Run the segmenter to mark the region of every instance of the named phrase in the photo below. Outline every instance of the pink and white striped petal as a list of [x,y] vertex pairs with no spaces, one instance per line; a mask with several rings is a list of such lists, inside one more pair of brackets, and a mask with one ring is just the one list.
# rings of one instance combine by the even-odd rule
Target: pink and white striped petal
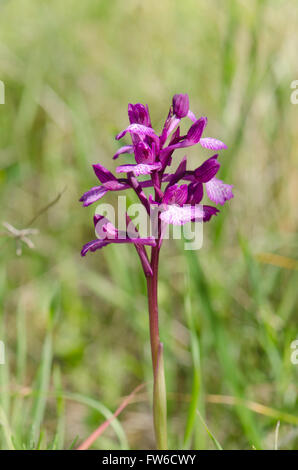
[[117,173],[126,173],[133,172],[134,176],[145,175],[150,174],[152,171],[161,169],[162,166],[160,162],[156,163],[150,164],[138,164],[134,165],[132,164],[122,165],[117,167],[116,170]]
[[118,140],[128,133],[132,134],[136,134],[140,139],[140,140],[144,140],[147,136],[152,138],[152,139],[156,141],[157,144],[159,144],[159,137],[155,134],[154,130],[150,127],[145,126],[140,124],[135,124],[135,123],[130,125],[120,133],[116,136],[116,140]]
[[218,179],[214,176],[212,179],[205,184],[207,194],[209,199],[217,204],[221,204],[222,205],[228,200],[229,200],[234,197],[233,193],[232,192],[232,185],[226,184],[222,181]]
[[227,146],[221,141],[217,139],[207,137],[205,138],[201,138],[199,142],[200,143],[202,147],[209,149],[216,150],[227,149]]
[[173,205],[169,205],[166,210],[161,213],[160,217],[163,222],[168,224],[179,225],[183,225],[188,222],[195,219],[197,221],[203,221],[203,215],[204,217],[203,208],[201,205],[193,206],[187,205],[183,206]]

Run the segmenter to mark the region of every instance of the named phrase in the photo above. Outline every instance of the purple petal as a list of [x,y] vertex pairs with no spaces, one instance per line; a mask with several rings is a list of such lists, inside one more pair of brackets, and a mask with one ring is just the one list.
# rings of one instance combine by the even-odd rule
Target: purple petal
[[203,205],[203,222],[206,222],[210,220],[210,219],[213,215],[217,215],[218,212],[221,212],[218,209],[212,206],[207,205]]
[[93,166],[93,169],[97,177],[100,181],[102,183],[104,183],[112,180],[116,180],[116,178],[111,172],[101,165],[99,164],[95,164],[91,166]]
[[135,153],[135,158],[137,163],[144,163],[151,164],[153,163],[155,159],[155,155],[150,146],[145,143],[141,141],[136,144],[134,149]]
[[104,187],[102,186],[97,186],[99,187],[94,187],[90,190],[83,194],[80,200],[83,204],[84,207],[88,206],[96,201],[100,199],[105,195],[108,190]]
[[[175,147],[172,147],[173,145],[178,143],[180,140],[180,127],[178,126],[174,133],[173,133],[169,143],[169,147],[168,147],[160,153],[160,158],[163,163],[163,165],[164,169],[167,165],[171,165],[172,159],[171,157],[174,151]],[[163,140],[163,135],[161,138],[161,146],[163,145],[167,137]]]
[[148,201],[149,199],[149,204],[152,205],[158,205],[160,204],[156,201],[155,200],[152,194],[149,194]]
[[168,130],[171,122],[173,118],[173,111],[172,106],[171,106],[166,120],[164,124],[162,132],[160,138],[160,146],[162,147],[167,139],[167,138],[169,134]]
[[165,204],[177,204],[181,207],[185,203],[188,197],[188,188],[186,184],[179,186],[176,183],[175,185],[167,187],[164,194],[162,201]]
[[189,98],[187,94],[175,94],[173,98],[173,111],[176,116],[180,119],[185,117],[188,113],[189,109]]
[[163,132],[163,141],[165,142],[168,137],[176,128],[179,124],[181,119],[175,116],[173,116],[166,124],[166,125]]
[[132,172],[136,176],[149,174],[153,171],[156,170],[161,169],[161,163],[157,162],[159,163],[149,164],[143,164],[143,163],[135,165],[131,164],[123,165],[117,167],[116,170],[117,173],[127,173]]
[[211,180],[206,183],[206,191],[208,196],[210,200],[218,204],[218,203],[222,205],[226,202],[225,201],[229,200],[234,197],[233,193],[232,192],[232,187],[234,186],[227,184],[223,183],[222,181],[214,177]]
[[131,145],[127,145],[129,146],[124,146],[122,147],[114,154],[113,159],[117,159],[120,155],[127,153],[131,154],[132,152],[133,154],[133,146]]
[[188,188],[187,184],[183,184],[177,188],[175,196],[175,203],[181,206],[186,203],[188,196]]
[[119,232],[113,224],[105,217],[99,214],[95,214],[94,218],[95,232],[99,239],[103,240],[108,239],[113,241],[119,237]]
[[133,236],[126,231],[120,231],[105,217],[99,214],[95,214],[94,219],[95,232],[99,240],[107,240],[111,243],[134,243],[154,245],[156,240],[152,237],[146,238],[140,238],[137,231],[135,236]]
[[128,189],[129,187],[127,184],[119,182],[116,178],[116,180],[108,181],[105,183],[103,183],[103,187],[111,191],[118,191]]
[[202,134],[207,123],[207,118],[202,117],[193,124],[184,138],[179,138],[179,142],[172,144],[172,143],[167,147],[161,150],[160,156],[161,160],[165,161],[171,151],[175,150],[175,149],[188,147],[194,145],[199,142]]
[[201,146],[208,149],[216,150],[227,149],[227,146],[221,141],[217,139],[206,137],[207,138],[202,138],[200,141]]
[[190,146],[191,145],[198,143],[200,140],[203,132],[207,124],[207,119],[206,117],[202,117],[196,121],[190,128],[187,134],[187,141],[191,142]]
[[101,240],[99,239],[93,240],[84,245],[81,251],[81,255],[84,256],[86,255],[88,251],[94,252],[99,249],[112,243],[123,244],[128,243],[135,244],[140,246],[142,245],[155,246],[156,242],[154,238],[153,237],[150,237],[146,238],[133,238],[135,239],[129,238],[114,239],[108,240],[110,239]]
[[[81,202],[83,202],[83,206],[88,206],[94,202],[101,198],[110,190],[114,191],[117,190],[124,190],[131,189],[131,186],[128,184],[121,183],[117,181],[110,181],[105,183],[101,186],[95,187],[83,194],[83,195],[80,199]],[[153,186],[152,179],[140,182],[139,184],[141,188],[147,188]],[[162,181],[168,181],[171,175],[165,174]]]
[[85,256],[89,250],[90,251],[93,252],[109,244],[110,242],[106,240],[101,240],[97,239],[92,241],[91,241],[84,245],[81,251],[81,256]]
[[101,215],[96,213],[93,218],[94,228],[95,226],[95,229],[97,224],[100,220],[105,219],[105,217]]
[[175,184],[183,178],[185,174],[186,171],[187,159],[185,155],[184,157],[177,168],[175,172],[171,177],[169,184],[169,186],[171,186]]
[[169,186],[166,188],[162,201],[165,204],[175,204],[175,194],[177,190],[178,186],[176,183],[175,185]]
[[171,145],[179,142],[180,140],[180,127],[177,127],[177,128],[173,134],[170,141],[169,145]]
[[129,132],[131,134],[135,134],[141,139],[139,140],[144,140],[147,136],[151,138],[157,142],[158,145],[159,143],[159,139],[152,128],[139,124],[137,124],[133,123],[135,124],[130,124],[129,126],[116,136],[116,140],[120,139]]
[[191,183],[188,187],[188,199],[187,201],[188,203],[193,205],[198,204],[200,203],[203,197],[203,184],[201,183]]
[[149,112],[148,105],[144,106],[144,105],[140,103],[134,104],[136,105],[130,104],[128,106],[128,113],[130,124],[134,124],[135,123],[144,125],[148,127],[151,127],[151,122]]
[[205,183],[212,179],[216,174],[220,168],[220,164],[217,160],[218,155],[215,155],[210,158],[206,160],[203,164],[194,171],[194,175],[197,182]]

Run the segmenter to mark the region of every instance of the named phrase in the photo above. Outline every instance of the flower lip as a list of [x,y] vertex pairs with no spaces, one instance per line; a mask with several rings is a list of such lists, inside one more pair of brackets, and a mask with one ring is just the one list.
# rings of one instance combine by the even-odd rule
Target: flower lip
[[134,124],[131,124],[125,129],[116,136],[116,140],[119,140],[123,137],[128,133],[130,133],[133,137],[137,137],[139,142],[140,141],[144,141],[146,138],[150,137],[154,142],[155,140],[156,145],[159,146],[159,138],[152,128],[141,124],[132,123]]
[[220,140],[208,137],[204,138],[201,138],[199,142],[202,147],[205,148],[214,150],[218,150],[227,149],[227,146],[221,141]]
[[135,165],[133,164],[122,165],[117,167],[116,170],[117,173],[128,173],[132,172],[135,176],[144,175],[152,173],[154,170],[158,170],[161,169],[161,164],[160,162],[156,162],[151,164],[141,163]]
[[187,94],[175,94],[173,97],[173,102],[172,100],[173,106],[173,111],[176,116],[180,119],[185,117],[188,113],[189,109],[189,98]]
[[206,192],[209,199],[217,204],[225,205],[224,204],[225,202],[233,198],[234,196],[232,190],[232,185],[227,184],[220,180],[215,177],[211,178],[206,184]]

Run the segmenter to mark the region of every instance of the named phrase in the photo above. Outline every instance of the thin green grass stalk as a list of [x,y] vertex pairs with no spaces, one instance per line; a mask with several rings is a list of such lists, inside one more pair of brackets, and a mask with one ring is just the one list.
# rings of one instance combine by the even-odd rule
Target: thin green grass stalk
[[8,422],[6,417],[8,417],[10,412],[10,377],[8,353],[5,330],[5,314],[4,310],[5,300],[5,295],[6,281],[5,270],[3,269],[0,273],[0,340],[4,342],[5,356],[5,363],[0,365],[0,400],[1,412],[3,424],[2,428],[5,435],[5,440],[8,445],[8,439],[7,430]]
[[1,389],[0,398],[0,405],[6,414],[9,415],[11,402],[10,397],[10,374],[9,365],[8,344],[6,340],[5,328],[3,318],[3,316],[0,320],[1,323],[0,328],[0,339],[4,342],[5,352],[5,363],[0,365],[0,391]]
[[[27,340],[26,317],[25,311],[23,307],[20,302],[17,309],[17,319],[16,317],[17,330],[16,373],[16,383],[17,387],[21,388],[25,382],[27,363]],[[13,428],[18,437],[22,434],[24,424],[24,415],[23,411],[24,401],[22,394],[17,394],[14,399],[13,403],[12,416],[12,420],[11,418]]]
[[[190,404],[188,408],[188,413],[183,444],[184,448],[189,448],[191,443],[192,438],[195,433],[196,429],[197,414],[196,411],[200,401],[203,405],[203,397],[201,369],[200,350],[200,343],[197,330],[196,329],[196,324],[194,314],[198,314],[195,308],[193,313],[191,294],[190,293],[192,285],[189,272],[186,277],[185,288],[185,310],[190,336],[191,350],[193,365],[193,379]],[[198,441],[196,444],[196,448],[201,445],[201,432],[198,436]]]
[[[249,118],[251,109],[260,87],[267,76],[271,66],[271,55],[268,59],[265,70],[260,73],[257,67],[258,53],[261,40],[262,20],[265,13],[265,1],[257,1],[255,5],[254,23],[252,28],[251,41],[247,64],[247,69],[245,72],[246,82],[243,86],[243,92],[241,105],[239,106],[238,119],[229,144],[226,156],[225,163],[222,167],[221,172],[222,178],[225,179],[231,172],[232,165],[239,154],[245,135],[246,123]],[[225,115],[228,104],[228,97],[231,91],[233,84],[232,78],[238,59],[236,52],[236,47],[231,44],[237,44],[237,28],[236,24],[243,20],[238,12],[242,10],[231,0],[229,12],[229,20],[226,31],[226,38],[224,46],[222,69],[223,80],[221,82],[222,108],[223,115]],[[219,220],[217,220],[216,226],[215,237],[216,245],[220,245],[225,224],[226,215],[227,211],[223,211]]]
[[278,443],[279,435],[280,421],[278,421],[276,425],[275,432],[274,446],[274,450],[278,450]]
[[12,433],[8,420],[8,418],[3,408],[0,405],[0,427],[2,430],[5,438],[7,450],[14,450],[14,447],[12,439]]
[[37,376],[34,387],[36,394],[33,401],[31,415],[31,431],[29,437],[29,446],[34,448],[39,440],[41,425],[43,420],[46,407],[51,375],[52,357],[52,332],[50,329],[46,336],[43,348],[40,367]]
[[235,50],[237,43],[236,37],[238,30],[239,26],[239,22],[238,5],[233,0],[229,0],[228,4],[227,15],[228,17],[227,22],[227,26],[225,31],[225,35],[223,42],[221,57],[222,62],[221,67],[221,81],[220,79],[221,87],[221,109],[225,109],[227,104],[233,81],[237,63],[236,54]]
[[[64,398],[70,400],[75,401],[82,404],[87,406],[97,411],[103,415],[105,419],[113,418],[113,413],[104,405],[99,401],[89,397],[87,397],[81,394],[64,392],[63,395]],[[129,450],[129,446],[124,429],[117,418],[115,418],[111,421],[110,425],[113,429],[119,441],[121,450]]]
[[73,440],[70,445],[69,448],[69,450],[72,450],[76,448],[78,440],[79,440],[79,436],[77,435]]
[[62,385],[60,367],[56,366],[53,371],[53,377],[54,387],[56,398],[57,425],[56,430],[56,434],[54,439],[53,448],[55,449],[62,450],[64,446],[65,436],[65,401],[63,397],[63,392]]
[[263,283],[259,267],[250,250],[249,243],[242,237],[240,237],[240,245],[247,264],[249,278],[251,285],[251,294],[254,300],[255,314],[261,329],[261,335],[262,345],[265,351],[273,373],[277,382],[278,383],[282,370],[282,362],[277,343],[277,336],[270,323],[268,315],[266,315],[266,310],[270,311],[267,301],[262,288]]
[[197,411],[196,409],[197,415],[198,415],[200,420],[203,424],[208,435],[214,444],[218,451],[219,450],[223,450],[222,446],[220,444],[218,441],[212,433],[208,427],[201,414],[198,409]]
[[35,446],[40,434],[42,421],[45,413],[50,384],[52,370],[53,348],[53,330],[59,316],[60,311],[61,297],[60,289],[59,285],[55,284],[52,286],[47,313],[48,314],[47,321],[47,334],[46,334],[41,357],[41,361],[34,388],[37,392],[32,405],[31,415],[32,423],[30,437],[30,446]]
[[283,319],[284,324],[288,323],[292,314],[295,312],[295,308],[297,303],[297,295],[298,275],[297,271],[292,273],[291,279],[284,287],[283,291],[283,295],[280,299],[279,303],[277,307],[276,315]]
[[[0,364],[0,391],[1,389],[0,398],[0,426],[1,434],[3,434],[4,440],[1,449],[6,448],[10,450],[14,450],[14,445],[12,439],[12,433],[8,419],[9,408],[10,406],[9,383],[9,373],[8,368],[7,349],[5,352],[5,364]],[[2,310],[4,307],[4,295],[6,282],[4,269],[0,271],[0,338],[5,344],[4,327],[4,310]]]
[[[232,394],[240,398],[244,397],[244,389],[238,369],[237,365],[234,361],[230,347],[231,341],[219,317],[213,307],[209,287],[202,270],[197,257],[190,252],[186,252],[188,257],[191,275],[195,278],[198,286],[198,299],[202,307],[202,311],[208,319],[210,328],[214,336],[214,346],[220,363],[222,368],[222,380],[232,392]],[[247,438],[258,450],[262,448],[260,431],[251,412],[241,405],[236,405],[236,410]]]
[[45,430],[41,429],[40,433],[39,434],[38,440],[36,446],[34,443],[34,449],[38,450],[42,450],[47,447],[46,446],[45,441],[46,443],[46,434]]

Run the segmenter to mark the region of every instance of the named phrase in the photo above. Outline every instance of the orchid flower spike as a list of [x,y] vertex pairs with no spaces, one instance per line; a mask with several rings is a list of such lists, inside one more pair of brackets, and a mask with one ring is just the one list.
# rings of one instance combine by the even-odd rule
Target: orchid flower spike
[[[94,172],[101,184],[92,188],[83,195],[80,200],[85,207],[99,200],[110,191],[134,190],[147,211],[155,203],[163,207],[159,219],[171,224],[183,224],[189,221],[209,221],[213,215],[218,215],[219,209],[211,205],[204,205],[199,209],[195,207],[203,200],[204,191],[211,202],[222,205],[233,197],[232,186],[215,177],[220,167],[217,154],[207,159],[196,169],[188,172],[186,168],[187,161],[185,156],[175,172],[170,172],[173,161],[173,155],[176,149],[185,148],[199,144],[203,148],[219,151],[228,147],[221,141],[210,137],[202,137],[207,125],[207,117],[201,117],[197,119],[189,107],[189,98],[187,94],[176,94],[173,98],[169,113],[160,135],[152,127],[148,106],[140,103],[128,105],[129,125],[115,137],[118,141],[129,134],[132,142],[118,149],[113,158],[117,158],[125,154],[133,155],[135,161],[117,166],[116,171],[122,177],[117,177],[99,163],[93,165]],[[110,244],[107,240],[98,238],[84,246],[82,250],[83,257],[89,251],[94,251]],[[180,136],[180,121],[184,118],[190,119],[191,125],[186,135]],[[128,237],[124,239],[127,243],[151,245],[152,240],[147,239],[135,241]],[[150,186],[154,191],[155,198],[146,196],[143,189]],[[150,178],[145,181],[138,178],[147,174]],[[192,209],[183,208],[184,204],[191,205]],[[183,179],[185,184],[177,186]],[[166,188],[162,187],[167,182]],[[114,240],[115,244],[120,240]]]
[[[233,197],[232,186],[217,178],[220,167],[218,152],[204,161],[199,161],[196,169],[187,169],[187,156],[183,157],[172,170],[175,150],[197,145],[201,148],[217,152],[227,148],[223,142],[217,139],[204,136],[208,120],[204,116],[197,118],[189,106],[189,98],[187,94],[175,94],[167,117],[160,133],[152,128],[148,106],[139,103],[128,105],[129,125],[116,136],[117,141],[129,137],[131,142],[127,142],[115,152],[113,158],[117,159],[124,155],[128,155],[128,163],[117,166],[116,171],[117,176],[99,163],[93,164],[93,170],[100,183],[84,193],[80,200],[86,207],[98,201],[110,192],[134,191],[148,214],[154,221],[155,231],[154,236],[141,236],[126,212],[126,228],[119,230],[106,218],[100,214],[96,214],[93,221],[96,237],[83,246],[81,255],[85,256],[89,252],[94,252],[111,244],[130,244],[134,246],[139,256],[147,283],[150,335],[154,385],[153,390],[153,412],[155,433],[158,449],[167,449],[166,396],[163,363],[163,345],[159,340],[158,301],[157,295],[159,254],[165,232],[164,228],[170,225],[183,225],[190,222],[207,222],[219,213],[218,204],[222,205]],[[180,126],[182,118],[191,121],[186,135],[181,135]],[[202,203],[204,194],[210,203]],[[147,194],[146,188],[152,189],[151,193]],[[150,258],[147,252],[148,248],[151,252]]]

